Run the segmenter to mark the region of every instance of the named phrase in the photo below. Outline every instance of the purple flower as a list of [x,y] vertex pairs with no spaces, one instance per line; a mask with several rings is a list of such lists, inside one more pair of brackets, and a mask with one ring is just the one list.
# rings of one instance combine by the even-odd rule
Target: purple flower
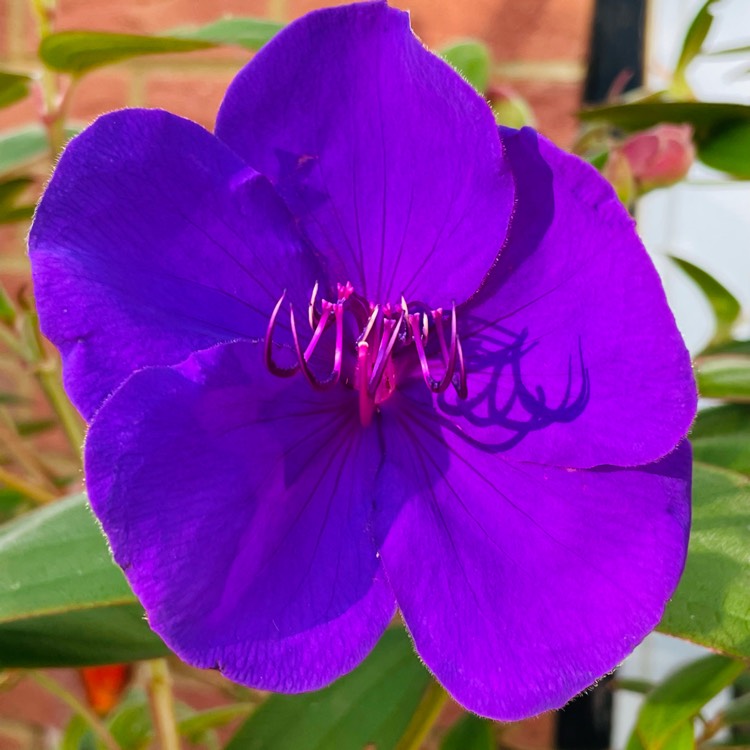
[[29,241],[42,327],[63,354],[67,390],[90,424],[85,459],[90,501],[152,626],[185,661],[255,687],[292,693],[322,687],[361,662],[399,609],[423,661],[460,704],[487,716],[512,720],[559,706],[618,664],[657,623],[683,569],[689,524],[690,450],[685,438],[697,400],[690,362],[655,272],[623,207],[597,172],[529,130],[498,132],[487,104],[411,34],[407,15],[377,1],[311,13],[280,34],[234,79],[219,113],[215,135],[164,111],[128,110],[103,116],[68,146],[39,207]]

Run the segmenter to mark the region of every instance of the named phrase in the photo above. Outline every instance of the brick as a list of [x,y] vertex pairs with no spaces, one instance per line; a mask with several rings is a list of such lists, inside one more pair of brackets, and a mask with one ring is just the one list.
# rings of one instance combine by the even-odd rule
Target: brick
[[83,78],[73,93],[69,115],[71,120],[80,121],[87,123],[93,120],[99,115],[128,105],[131,75],[129,70],[121,68],[115,69],[104,69],[93,72]]
[[532,719],[516,723],[508,727],[503,734],[504,743],[511,747],[522,747],[528,750],[549,750],[554,747],[555,713],[546,713]]
[[21,101],[8,107],[0,108],[0,131],[17,128],[26,125],[39,122],[39,106],[32,92],[32,95]]
[[117,0],[61,0],[57,23],[57,29],[91,29],[115,31],[123,33],[150,33],[167,30],[174,27],[195,24],[203,24],[226,15],[265,16],[268,0],[179,0],[131,0],[124,2]]
[[538,129],[561,147],[569,148],[575,139],[578,128],[576,113],[580,108],[582,84],[539,81],[527,81],[519,80],[512,83],[514,89],[527,100],[536,117]]
[[200,75],[191,73],[187,74],[174,73],[170,74],[159,73],[153,74],[146,80],[145,101],[147,107],[159,107],[188,118],[212,130],[215,120],[216,114],[225,92],[233,76],[231,72],[221,74],[205,73]]
[[[428,46],[435,48],[462,37],[474,37],[482,40],[490,46],[496,60],[581,60],[585,58],[594,0],[526,0],[520,3],[515,0],[403,0],[393,0],[392,5],[411,11],[413,29]],[[291,17],[296,17],[324,4],[314,0],[289,0],[288,11]],[[335,0],[332,5],[343,5],[345,0]]]
[[[58,699],[46,691],[30,678],[22,679],[14,688],[3,693],[0,705],[0,719],[10,719],[20,722],[47,727],[64,727],[71,714],[71,710]],[[55,670],[50,672],[51,676],[63,684],[69,690],[83,700],[83,696],[76,674],[71,670]]]
[[0,0],[0,60],[4,61],[8,59],[9,55],[9,36],[10,10],[11,3],[15,0]]

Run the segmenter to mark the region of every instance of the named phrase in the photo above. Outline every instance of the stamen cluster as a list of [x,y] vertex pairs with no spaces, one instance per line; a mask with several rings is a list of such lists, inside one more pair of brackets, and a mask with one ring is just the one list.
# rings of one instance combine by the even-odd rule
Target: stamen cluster
[[[446,340],[443,308],[410,313],[406,300],[402,297],[400,306],[373,304],[354,292],[353,285],[337,283],[337,297],[335,303],[322,298],[317,307],[319,284],[315,283],[308,308],[308,322],[313,335],[305,348],[300,341],[293,305],[289,306],[290,327],[297,359],[295,365],[283,367],[277,364],[273,357],[273,335],[286,292],[278,300],[270,316],[264,347],[264,360],[270,372],[278,377],[290,377],[301,371],[311,385],[320,391],[337,385],[341,379],[345,350],[351,343],[344,340],[344,313],[347,309],[355,317],[360,333],[352,343],[357,359],[354,386],[360,391],[360,414],[363,424],[369,424],[376,405],[386,400],[396,389],[396,373],[392,358],[413,343],[418,357],[424,382],[433,393],[442,393],[452,384],[461,400],[467,397],[466,370],[457,324],[456,305],[452,306],[450,317],[450,340]],[[335,326],[334,358],[331,373],[325,378],[318,377],[311,368],[310,362],[328,326]],[[427,350],[431,332],[435,331],[444,373],[438,379],[433,375]]]

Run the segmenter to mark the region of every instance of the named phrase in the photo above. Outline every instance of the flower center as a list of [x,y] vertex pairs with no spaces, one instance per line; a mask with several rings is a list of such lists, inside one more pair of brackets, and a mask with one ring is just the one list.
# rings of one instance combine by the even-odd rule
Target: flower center
[[[335,303],[322,298],[318,306],[318,283],[313,289],[308,309],[308,322],[313,335],[305,348],[301,343],[293,306],[289,306],[290,326],[298,363],[288,367],[281,367],[273,360],[273,334],[286,292],[277,302],[270,317],[264,348],[265,363],[271,373],[280,377],[289,377],[301,371],[312,386],[319,390],[331,388],[340,382],[345,352],[356,353],[356,364],[351,384],[358,390],[360,419],[363,425],[369,425],[378,407],[396,391],[398,369],[393,359],[413,344],[416,351],[424,382],[433,393],[442,393],[452,384],[462,399],[467,397],[466,374],[460,339],[457,330],[456,308],[454,303],[450,315],[450,338],[446,337],[444,311],[440,308],[410,313],[406,300],[402,298],[400,307],[374,304],[355,293],[351,283],[337,284],[337,298]],[[321,379],[313,371],[309,363],[328,327],[336,328],[332,370],[328,376]],[[353,315],[358,333],[353,341],[345,341],[344,312]],[[441,359],[444,373],[438,378],[433,377],[430,359]],[[430,338],[437,341],[430,352]]]

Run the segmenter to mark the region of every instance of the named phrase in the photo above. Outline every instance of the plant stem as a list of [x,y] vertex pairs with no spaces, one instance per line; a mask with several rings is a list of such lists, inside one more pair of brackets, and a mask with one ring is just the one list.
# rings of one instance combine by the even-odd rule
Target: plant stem
[[443,709],[448,697],[446,691],[433,679],[425,692],[410,722],[398,743],[396,750],[418,750],[422,747],[423,743]]
[[[64,144],[64,115],[61,105],[61,99],[58,89],[58,79],[56,73],[44,65],[42,65],[40,84],[43,111],[42,116],[43,125],[47,128],[51,159],[54,163]],[[31,7],[36,20],[39,37],[41,41],[53,31],[53,22],[56,8],[54,0],[31,0]]]
[[51,493],[56,494],[57,489],[51,480],[51,476],[39,459],[23,440],[8,410],[0,405],[0,442],[4,443],[9,452],[21,467],[28,473],[32,480],[42,488]]
[[29,499],[39,504],[45,504],[56,499],[57,495],[33,484],[1,467],[0,468],[0,483],[10,488],[19,492]]
[[59,365],[55,360],[48,359],[37,366],[36,373],[37,378],[49,402],[60,420],[61,426],[77,456],[81,455],[85,435],[83,425],[79,416],[70,402],[62,386]]
[[93,712],[60,684],[42,672],[32,671],[27,673],[39,684],[49,692],[57,697],[67,705],[88,724],[92,731],[108,750],[121,750],[119,746],[107,728]]
[[156,659],[149,662],[151,676],[150,691],[153,713],[158,736],[160,741],[161,750],[180,750],[180,745],[172,691],[172,680],[166,659]]
[[39,326],[38,317],[30,299],[25,306],[25,322],[27,326],[27,334],[25,338],[29,351],[28,360],[34,368],[34,373],[46,397],[56,414],[72,448],[75,452],[76,456],[80,458],[85,434],[83,423],[64,391],[62,384],[59,360],[46,354],[44,341]]

